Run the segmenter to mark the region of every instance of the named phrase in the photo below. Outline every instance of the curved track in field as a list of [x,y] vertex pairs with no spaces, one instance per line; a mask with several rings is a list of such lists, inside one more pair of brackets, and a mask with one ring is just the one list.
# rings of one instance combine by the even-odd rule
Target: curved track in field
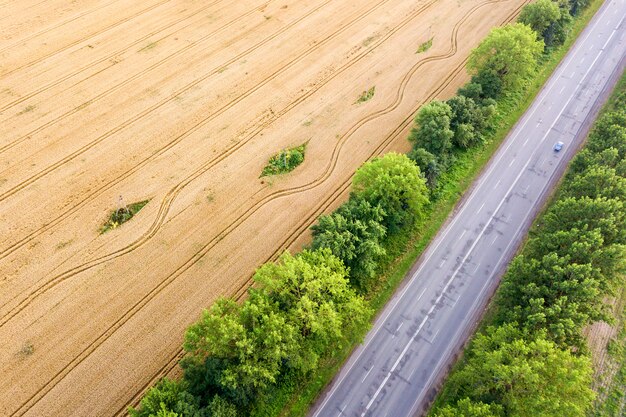
[[[22,181],[0,194],[0,202],[1,202],[65,165],[106,140],[149,115],[166,104],[174,101],[178,97],[187,92],[212,76],[217,75],[221,69],[235,62],[273,40],[309,17],[327,5],[336,0],[325,0],[321,5],[297,19],[282,27],[275,33],[252,46],[242,53],[216,66],[203,76],[186,85],[171,95],[146,109],[76,150],[53,164],[48,166],[29,178]],[[264,79],[254,87],[224,105],[192,128],[191,132],[207,123],[242,101],[313,52],[323,43],[327,43],[348,27],[348,25],[329,36],[323,41],[299,55],[287,64]],[[187,135],[180,135],[156,151],[149,157],[126,172],[120,178],[125,177],[136,171],[149,162],[172,148],[184,139]],[[363,18],[373,12],[376,8],[390,0],[383,0],[374,7],[359,17]],[[4,252],[0,256],[4,256]]]
[[[269,4],[270,0],[259,6],[256,6],[219,27],[199,39],[188,44],[184,47],[130,77],[95,96],[76,107],[24,134],[4,145],[0,146],[0,154],[5,152],[50,127],[79,112],[105,98],[121,91],[132,82],[143,78],[151,72],[164,66],[203,42],[231,27],[242,19],[253,14],[263,7]],[[252,47],[232,59],[217,66],[202,78],[195,81],[178,90],[151,110],[155,110],[165,104],[169,103],[179,95],[184,93],[193,88],[199,83],[216,74],[220,69],[225,67],[257,49]],[[42,88],[8,104],[7,107],[12,107],[12,103],[18,104],[32,97],[58,85],[64,81],[83,71],[81,69]],[[141,38],[141,42],[134,42],[131,46],[106,57],[105,59],[98,60],[89,66],[94,66],[100,63],[105,62],[120,53],[130,49],[153,35]],[[76,87],[98,74],[94,74],[73,84],[70,88]],[[230,44],[242,39],[243,35],[231,39]],[[258,47],[272,40],[272,38],[264,42],[258,43]],[[140,119],[130,119],[129,125]],[[281,29],[276,35],[280,35],[285,31]],[[223,0],[219,0],[210,4],[215,5]],[[112,65],[98,72],[103,71],[117,64]],[[112,132],[102,139],[104,139],[116,132]],[[193,26],[192,22],[187,26]]]
[[[312,189],[324,183],[334,171],[342,148],[348,138],[355,134],[361,127],[397,109],[403,99],[407,85],[418,69],[426,63],[448,59],[456,54],[458,33],[463,24],[478,10],[488,5],[507,0],[489,0],[475,6],[455,25],[450,38],[450,48],[446,53],[425,58],[416,63],[406,74],[401,81],[393,101],[390,105],[363,118],[353,125],[336,143],[323,174],[310,182],[271,193],[260,199],[246,210],[157,286],[142,298],[140,299],[103,333],[86,347],[65,367],[61,370],[45,385],[19,407],[15,415],[20,415],[26,412],[56,384],[106,340],[120,327],[153,298],[198,261],[225,236],[237,227],[270,201]],[[320,212],[348,189],[350,182],[349,178],[322,202],[292,230],[270,259],[275,258],[285,246],[294,240],[316,219]],[[381,153],[411,121],[413,116],[409,116],[404,123],[385,138],[371,155],[371,157]],[[427,98],[435,97],[463,68],[464,62],[456,66]],[[180,351],[160,372],[173,368],[174,359],[180,356]],[[242,295],[250,284],[248,280],[237,292],[238,296]],[[509,20],[518,13],[519,8],[510,14]],[[166,216],[160,210],[160,218]],[[3,319],[3,325],[8,320]]]
[[[265,262],[275,261],[284,251],[315,223],[320,214],[324,212],[344,194],[350,189],[351,177],[345,181],[330,195],[316,206],[288,235],[279,246],[272,256],[267,258]],[[463,71],[466,63],[467,58],[448,75],[435,91],[414,107],[413,111],[394,131],[390,133],[371,155],[373,157],[381,155],[413,122],[413,115],[418,111],[422,104],[433,99],[451,83],[453,79]],[[120,417],[125,415],[128,406],[136,406],[145,392],[160,379],[169,374],[175,369],[178,362],[184,357],[183,349],[177,349],[172,357],[142,388],[127,405],[119,409],[115,415]],[[241,302],[252,282],[252,276],[238,288],[233,297]],[[510,23],[517,16],[523,5],[515,10],[503,24]]]
[[[71,213],[84,206],[95,197],[108,190],[138,171],[150,162],[175,146],[186,137],[254,92],[274,79],[279,74],[275,72],[250,90],[232,100],[185,132],[177,137],[125,172],[120,176],[104,184],[97,189],[89,193],[67,211],[49,221],[43,226],[28,234],[19,240],[0,250],[0,260],[5,258],[43,233],[51,229],[70,216]],[[220,64],[203,77],[187,85],[182,89],[171,95],[165,100],[112,130],[106,133],[71,155],[54,165],[63,165],[104,140],[138,120],[161,105],[173,100],[179,95],[192,88],[202,81],[219,72],[221,68],[230,65],[261,46],[269,42],[286,31],[288,27],[284,26],[270,37],[259,42],[234,58]],[[21,190],[53,170],[50,166],[45,172],[41,172],[36,176],[20,183],[0,196],[1,201]],[[287,65],[294,65],[296,60],[300,61],[320,46],[323,42],[319,42],[314,48],[309,49],[303,54],[297,57]],[[289,25],[290,28],[311,14],[308,14]],[[335,32],[326,39],[327,43],[339,33]],[[390,0],[384,0],[374,7],[378,7]],[[325,5],[334,0],[325,0]],[[229,147],[226,151],[227,152],[237,145]],[[288,68],[284,67],[279,71],[284,71]],[[369,13],[375,10],[370,8]],[[359,18],[365,18],[362,14]]]
[[[231,7],[223,1],[189,2],[189,8],[167,3],[124,24],[118,22],[162,0],[125,7],[111,0],[93,0],[69,9],[59,0],[28,9],[39,0],[30,0],[21,7],[25,18],[1,34],[13,42],[26,34],[26,22],[37,21],[40,28],[61,27],[47,34],[48,46],[37,37],[9,56],[17,67],[41,60],[31,68],[4,78],[0,93],[6,125],[0,150],[0,219],[6,232],[0,251],[1,284],[6,290],[0,308],[1,369],[9,378],[1,383],[0,414],[22,415],[63,414],[123,414],[160,375],[180,373],[176,365],[183,354],[177,342],[183,327],[219,293],[244,298],[256,264],[275,259],[286,248],[299,243],[312,223],[347,195],[354,168],[366,159],[398,147],[415,110],[424,101],[451,91],[459,84],[467,51],[492,25],[502,22],[522,0],[423,0],[417,3],[404,0],[367,0],[356,5],[330,0],[248,0]],[[311,148],[304,169],[270,187],[254,176],[266,153],[312,131],[323,133]],[[115,191],[127,195],[146,194],[154,198],[140,219],[117,233],[100,238],[93,229]],[[352,107],[351,98],[361,84],[375,83],[380,92],[373,104]],[[436,48],[418,57],[409,50],[427,35],[428,23],[436,27]],[[116,23],[123,25],[72,48],[66,44]],[[136,49],[159,38],[159,49],[149,55]],[[38,109],[27,116],[12,115],[20,105]],[[114,69],[104,60],[125,50]],[[33,356],[22,357],[20,348],[35,345]],[[148,349],[158,353],[150,364],[142,360]],[[88,17],[90,7],[112,6]],[[256,253],[253,242],[269,242]],[[168,104],[186,88],[187,96]],[[87,42],[96,46],[93,51],[81,48]],[[129,143],[122,153],[116,151],[121,143]],[[108,398],[93,397],[104,389]],[[17,210],[16,221],[4,223]]]
[[[31,291],[27,297],[16,307],[0,318],[0,327],[25,308],[35,299],[47,291],[53,288],[62,282],[80,273],[129,253],[140,247],[150,240],[158,231],[165,221],[170,209],[176,198],[189,184],[238,150],[255,137],[270,123],[274,122],[289,112],[327,84],[366,56],[431,6],[437,0],[431,0],[408,16],[397,26],[360,53],[321,82],[318,83],[286,107],[274,113],[271,120],[258,127],[247,137],[205,163],[200,168],[193,172],[168,192],[162,201],[156,218],[148,230],[135,241],[124,247],[103,256],[84,263],[53,277],[43,285]],[[181,135],[181,140],[196,130],[197,126]],[[2,251],[0,258],[7,256]],[[47,226],[48,229],[56,220]],[[22,245],[29,242],[24,241]],[[6,302],[2,307],[7,306]]]

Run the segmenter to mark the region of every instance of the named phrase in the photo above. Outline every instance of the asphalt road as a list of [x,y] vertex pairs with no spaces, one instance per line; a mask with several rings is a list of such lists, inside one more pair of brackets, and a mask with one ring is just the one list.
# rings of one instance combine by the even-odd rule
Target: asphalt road
[[[626,0],[609,0],[603,5],[527,112],[506,139],[455,215],[439,233],[403,286],[382,312],[364,341],[353,353],[325,394],[319,400],[312,412],[313,417],[367,416],[394,417],[420,415],[432,399],[437,384],[475,326],[503,271],[519,245],[535,215],[582,141],[602,101],[606,98],[609,84],[614,83],[626,61]],[[552,149],[557,140],[565,143],[563,150],[557,153]]]

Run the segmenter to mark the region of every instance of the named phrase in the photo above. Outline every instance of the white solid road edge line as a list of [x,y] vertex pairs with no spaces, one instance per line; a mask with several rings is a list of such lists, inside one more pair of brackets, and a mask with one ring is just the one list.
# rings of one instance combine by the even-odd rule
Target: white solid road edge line
[[[312,417],[317,417],[359,359],[369,344],[375,337],[388,317],[405,294],[413,281],[421,271],[424,266],[436,251],[442,242],[469,205],[470,200],[476,196],[477,192],[487,180],[497,165],[525,127],[534,114],[538,110],[539,106],[533,106],[531,112],[526,119],[509,140],[506,146],[500,153],[490,166],[485,174],[474,189],[472,193],[460,211],[446,229],[422,263],[414,275],[406,282],[405,287],[399,295],[382,320],[370,331],[371,336],[367,342],[361,348],[347,370],[343,374],[334,384],[330,392],[326,395],[324,400]],[[547,97],[550,91],[558,85],[557,81],[569,65],[573,63],[575,57],[579,50],[575,50],[573,54],[567,56],[558,74],[553,74],[548,81],[549,86],[540,93],[536,100],[539,103]],[[593,28],[598,24],[602,16],[609,10],[608,5],[601,13],[594,24],[586,29],[588,32],[579,43],[584,44],[593,31]]]
[[[437,371],[440,367],[443,360],[446,356],[442,356],[433,370],[424,386],[428,386],[431,382],[433,376],[437,374]],[[408,415],[411,416],[416,412],[415,408],[419,403],[423,396],[423,390],[418,396],[410,410]],[[472,304],[470,311],[475,308],[476,301],[480,299],[484,290],[486,286],[491,280],[489,278],[485,283],[481,289],[479,295]],[[532,212],[531,209],[526,215],[513,236],[517,236],[525,223]],[[496,265],[493,270],[494,274],[499,268],[503,258],[501,257]],[[514,239],[509,242],[503,254],[507,252],[514,241]],[[455,340],[457,338],[460,328],[459,328],[451,340]],[[616,29],[617,30],[621,24],[624,19],[623,17]],[[541,191],[545,190],[545,188]]]
[[[364,417],[367,412],[380,393],[383,388],[398,365],[421,330],[428,320],[429,316],[434,310],[443,297],[460,269],[480,240],[488,226],[490,225],[495,215],[506,201],[506,196],[508,196],[526,170],[532,159],[532,155],[517,176],[514,181],[505,194],[505,196],[500,202],[487,223],[485,225],[451,277],[444,287],[441,294],[437,298],[434,305],[433,304],[424,318],[392,367],[387,373],[383,381],[375,392],[361,416]],[[563,113],[574,97],[576,96],[577,90],[575,90],[561,110],[539,143],[539,145],[543,144],[551,130],[560,119]],[[585,79],[603,52],[604,48],[615,34],[615,29],[613,32],[588,69],[582,77],[581,80]]]

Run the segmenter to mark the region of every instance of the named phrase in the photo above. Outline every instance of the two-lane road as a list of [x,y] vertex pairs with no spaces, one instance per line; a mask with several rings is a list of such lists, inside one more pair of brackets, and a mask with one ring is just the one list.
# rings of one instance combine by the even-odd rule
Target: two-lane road
[[[588,125],[597,112],[598,104],[606,95],[607,88],[623,70],[626,59],[626,0],[608,0],[596,15],[527,112],[507,138],[459,210],[426,251],[419,266],[380,315],[362,345],[357,348],[313,411],[313,417],[357,416],[395,417],[410,416],[422,413],[446,367],[471,332],[485,305],[495,288],[504,267],[511,258],[539,207],[584,138]],[[560,154],[551,150],[557,140],[566,143]]]

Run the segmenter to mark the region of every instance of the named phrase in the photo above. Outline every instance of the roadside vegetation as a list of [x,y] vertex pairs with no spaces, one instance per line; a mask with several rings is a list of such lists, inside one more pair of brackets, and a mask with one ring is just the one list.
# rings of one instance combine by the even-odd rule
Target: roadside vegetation
[[281,174],[291,172],[304,161],[307,143],[288,149],[283,150],[272,156],[269,160],[267,166],[262,170],[261,177]]
[[[608,341],[599,339],[607,344],[601,344],[596,352],[592,351],[592,356],[596,356],[594,363],[597,367],[595,374],[594,389],[597,395],[592,411],[588,413],[588,417],[623,417],[626,413],[626,288],[622,288],[621,293],[613,299],[611,313],[614,319],[611,327],[615,333]],[[590,333],[589,339],[595,336]]]
[[248,290],[248,296],[242,305],[231,299],[221,298],[186,331],[184,347],[186,355],[180,364],[184,371],[184,378],[180,381],[164,380],[151,389],[141,402],[139,410],[130,410],[131,416],[204,416],[273,415],[281,411],[272,393],[278,388],[290,388],[306,380],[307,375],[319,368],[321,359],[360,340],[368,328],[373,313],[364,296],[372,286],[378,271],[379,259],[385,252],[385,242],[402,230],[415,224],[423,207],[428,202],[426,185],[418,167],[405,155],[390,153],[364,164],[354,175],[351,198],[333,214],[322,217],[314,229],[314,239],[311,248],[295,255],[284,253],[278,261],[263,265],[254,276],[255,285]]
[[[520,22],[497,29],[473,52],[468,65],[473,80],[458,91],[458,95],[446,101],[432,101],[420,110],[409,139],[414,147],[408,156],[392,153],[367,162],[355,173],[349,200],[332,213],[322,216],[312,228],[313,240],[309,248],[298,254],[285,254],[276,262],[263,265],[256,273],[246,300],[241,305],[230,299],[220,299],[186,332],[184,347],[187,355],[181,362],[184,377],[179,381],[163,380],[147,392],[138,409],[130,409],[131,416],[187,417],[238,416],[302,416],[366,332],[375,313],[381,308],[452,209],[462,193],[530,102],[559,59],[550,57],[556,47],[561,57],[565,52],[556,45],[545,48],[543,34]],[[517,327],[510,325],[487,335],[481,343],[485,346],[505,346],[509,358],[521,361],[536,379],[546,378],[545,389],[554,381],[556,389],[585,401],[591,396],[587,390],[573,392],[587,378],[585,358],[562,350],[559,344],[545,334],[528,341]],[[508,403],[494,401],[482,404],[471,398],[457,405],[479,412],[470,415],[498,415]],[[364,92],[357,102],[367,101],[375,95],[374,88]],[[484,372],[475,379],[488,381],[489,373]],[[561,28],[567,41],[570,25]],[[541,363],[551,363],[551,369],[542,368]],[[519,392],[531,387],[519,385]],[[541,352],[537,357],[530,353],[534,350]]]
[[[611,334],[607,340],[594,334],[592,326],[586,337],[590,344],[595,343],[596,348],[591,350],[592,358],[594,359],[595,371],[593,387],[597,394],[594,405],[588,416],[593,417],[620,417],[626,415],[626,285],[617,285],[614,296],[606,298],[608,308],[607,313],[610,319],[607,324],[611,326]],[[626,108],[626,74],[624,73],[605,111],[612,111]],[[625,277],[622,271],[622,282]]]
[[120,226],[134,217],[150,200],[145,200],[139,202],[133,203],[127,206],[121,207],[115,210],[110,213],[109,218],[101,228],[99,232],[104,233]]
[[491,307],[491,313],[466,351],[464,359],[450,376],[431,415],[436,417],[459,416],[538,416],[547,417],[601,415],[615,416],[624,414],[624,334],[622,330],[609,348],[620,367],[614,375],[614,382],[602,401],[594,407],[595,393],[591,390],[594,371],[583,328],[599,320],[622,323],[623,305],[616,311],[617,317],[613,317],[605,300],[623,296],[626,261],[626,84],[622,82],[614,94],[614,98],[597,120],[582,151],[574,158],[554,198],[534,224],[523,250],[511,263]]

